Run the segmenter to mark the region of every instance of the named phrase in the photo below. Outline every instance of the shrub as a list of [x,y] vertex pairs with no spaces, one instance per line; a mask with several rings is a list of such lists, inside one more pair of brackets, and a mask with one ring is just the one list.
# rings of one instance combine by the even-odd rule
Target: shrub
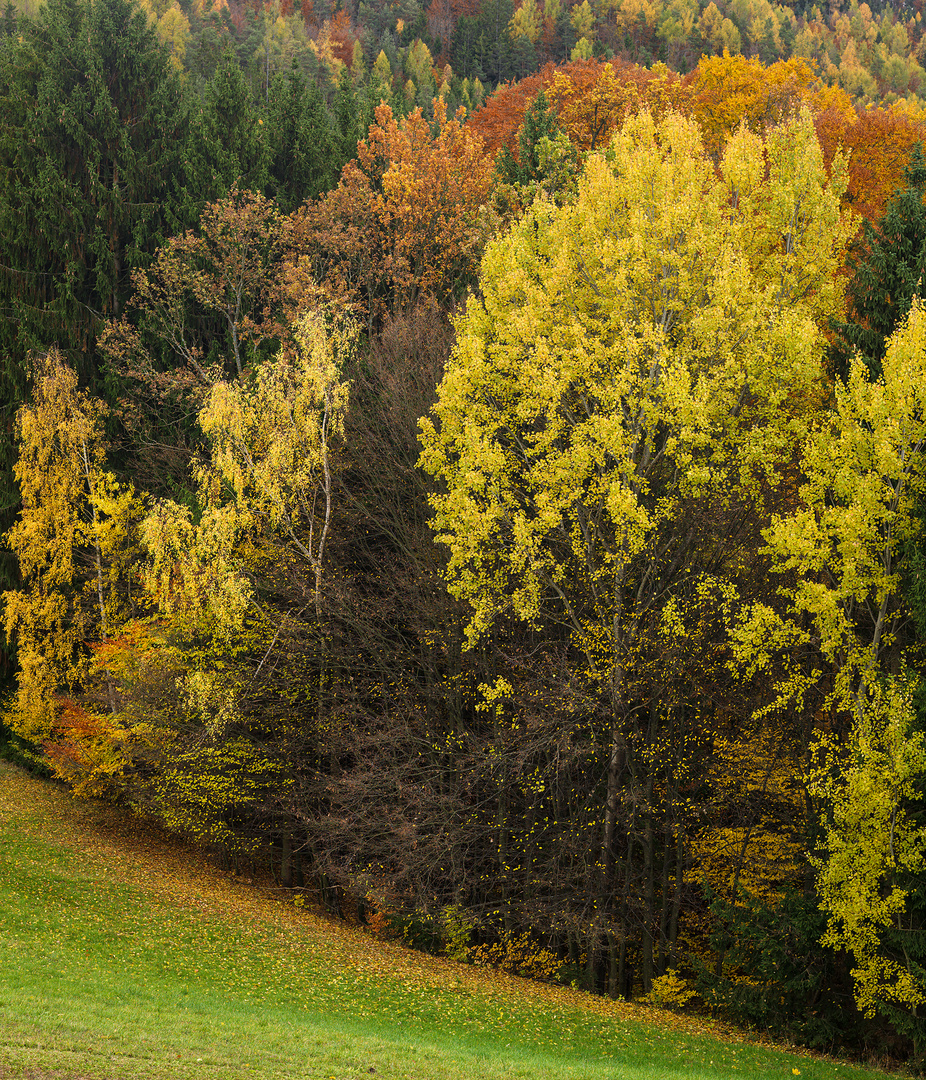
[[653,981],[650,993],[643,1000],[663,1008],[672,1009],[680,1009],[685,1007],[690,1001],[698,996],[696,990],[692,989],[688,981],[680,977],[674,969],[669,969],[664,975],[656,977]]
[[563,965],[562,960],[554,953],[538,944],[529,932],[516,933],[505,929],[496,942],[469,947],[468,952],[469,961],[478,966],[489,966],[524,977],[545,981],[557,978]]

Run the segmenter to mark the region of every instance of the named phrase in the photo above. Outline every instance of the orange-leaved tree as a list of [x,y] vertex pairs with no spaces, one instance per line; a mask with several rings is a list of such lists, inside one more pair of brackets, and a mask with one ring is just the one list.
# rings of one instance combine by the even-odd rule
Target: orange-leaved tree
[[387,310],[408,309],[424,294],[446,300],[463,291],[474,275],[485,239],[484,210],[492,184],[492,162],[484,151],[481,139],[461,123],[461,117],[448,118],[443,101],[437,100],[433,126],[418,108],[405,118],[396,118],[387,104],[379,105],[367,137],[358,145],[358,160],[345,165],[338,188],[302,211],[294,232],[301,240],[301,252],[290,266],[289,282],[293,291],[314,292],[331,280],[335,289],[331,299],[361,308],[371,321]]
[[860,109],[848,118],[843,114],[826,109],[818,115],[816,125],[821,144],[828,159],[840,147],[849,153],[849,181],[845,198],[860,216],[875,222],[882,217],[893,194],[903,186],[903,171],[909,160],[914,145],[926,137],[926,127],[900,108],[867,108]]

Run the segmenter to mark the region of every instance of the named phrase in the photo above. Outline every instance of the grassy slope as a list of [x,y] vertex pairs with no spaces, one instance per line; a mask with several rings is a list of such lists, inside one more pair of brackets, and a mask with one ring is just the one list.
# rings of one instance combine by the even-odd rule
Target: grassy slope
[[449,1080],[453,1078],[576,1080],[795,1076],[824,1080],[883,1075],[750,1044],[720,1027],[457,965],[374,940],[355,929],[326,921],[200,863],[186,852],[100,806],[79,801],[0,762],[0,1078],[152,1080],[310,1079]]

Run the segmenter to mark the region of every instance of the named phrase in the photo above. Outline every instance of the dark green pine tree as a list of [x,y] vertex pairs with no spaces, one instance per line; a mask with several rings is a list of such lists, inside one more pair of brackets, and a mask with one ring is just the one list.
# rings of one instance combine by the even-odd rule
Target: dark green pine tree
[[268,182],[268,161],[267,134],[235,55],[227,48],[214,75],[206,84],[201,107],[194,120],[193,159],[196,166],[195,190],[200,201],[207,203],[222,199],[236,182],[239,188],[263,192]]
[[0,352],[6,359],[0,402],[14,408],[23,386],[23,365],[27,350],[59,345],[88,381],[95,381],[95,338],[103,320],[120,314],[131,289],[130,270],[144,263],[165,238],[193,221],[197,210],[188,196],[189,116],[179,79],[145,14],[129,0],[48,0],[34,21],[25,21],[3,49],[0,95],[0,261]]
[[356,91],[349,69],[345,65],[340,75],[334,102],[334,122],[336,130],[333,144],[336,152],[333,156],[337,177],[347,162],[357,157],[357,143],[366,135],[372,118],[368,116],[369,104]]
[[541,139],[545,137],[553,139],[560,129],[555,111],[549,105],[542,89],[526,111],[518,135],[518,153],[516,158],[507,147],[503,147],[496,164],[496,174],[503,183],[524,186],[542,179],[542,167],[537,148]]
[[283,213],[289,213],[304,202],[331,188],[337,181],[336,140],[327,108],[315,81],[307,82],[294,63],[292,72],[275,77],[271,85],[266,118],[269,146],[269,169],[267,194],[275,199]]
[[494,84],[518,78],[518,70],[509,28],[515,6],[513,0],[484,0],[479,16],[487,45],[484,61],[484,65],[488,79]]
[[923,295],[923,275],[926,270],[926,165],[921,144],[913,148],[910,162],[904,171],[904,186],[892,197],[881,220],[875,226],[866,220],[861,235],[850,252],[847,263],[851,275],[847,291],[849,310],[847,320],[832,325],[838,337],[833,349],[833,368],[841,377],[847,371],[849,358],[857,351],[865,358],[873,378],[880,376],[887,341],[908,314],[914,296]]
[[481,18],[474,16],[461,16],[456,25],[451,45],[451,53],[453,70],[462,77],[479,78],[482,82],[487,79],[485,63],[487,52],[485,29]]

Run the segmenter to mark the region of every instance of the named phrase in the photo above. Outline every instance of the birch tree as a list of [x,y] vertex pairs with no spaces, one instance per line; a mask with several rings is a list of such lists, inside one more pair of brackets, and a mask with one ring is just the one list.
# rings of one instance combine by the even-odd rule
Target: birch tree
[[[33,401],[17,413],[16,432],[19,450],[14,472],[21,491],[22,510],[6,539],[19,561],[22,588],[4,593],[4,629],[16,641],[19,663],[18,688],[10,716],[11,727],[21,735],[52,749],[60,744],[62,697],[77,695],[87,703],[92,667],[91,643],[105,641],[118,631],[139,597],[133,597],[132,570],[138,555],[136,530],[142,506],[131,488],[121,484],[105,469],[104,405],[78,389],[76,374],[55,350],[35,361]],[[104,722],[96,724],[84,713],[85,745],[63,758],[51,755],[65,773],[93,772],[97,768],[118,768],[114,759],[99,765],[107,739]],[[112,683],[104,669],[103,714],[116,712]],[[89,711],[101,714],[90,695]]]
[[830,920],[825,942],[853,955],[857,1003],[869,1016],[881,1011],[915,1040],[923,1039],[922,1005],[926,1004],[926,951],[922,946],[920,878],[926,865],[926,839],[920,806],[926,778],[926,752],[913,698],[916,683],[907,627],[911,615],[904,601],[904,555],[911,541],[921,543],[921,524],[915,508],[923,493],[923,455],[926,439],[926,309],[915,297],[907,320],[887,344],[881,377],[872,380],[867,357],[854,356],[846,383],[836,386],[836,408],[809,433],[802,451],[803,482],[796,509],[776,519],[765,536],[787,605],[784,613],[757,602],[737,629],[737,658],[742,667],[765,671],[781,653],[804,660],[786,665],[770,696],[781,704],[802,704],[816,687],[827,689],[810,788],[817,800],[824,837],[819,858],[819,891]]
[[251,380],[234,383],[219,382],[212,390],[198,420],[211,445],[211,466],[200,476],[207,489],[210,484],[228,485],[238,511],[264,519],[311,568],[315,583],[314,602],[320,617],[326,547],[332,523],[332,459],[335,446],[343,435],[349,388],[337,367],[353,344],[354,334],[348,323],[334,321],[330,327],[322,314],[311,311],[298,320],[294,329],[295,349],[258,366]]

